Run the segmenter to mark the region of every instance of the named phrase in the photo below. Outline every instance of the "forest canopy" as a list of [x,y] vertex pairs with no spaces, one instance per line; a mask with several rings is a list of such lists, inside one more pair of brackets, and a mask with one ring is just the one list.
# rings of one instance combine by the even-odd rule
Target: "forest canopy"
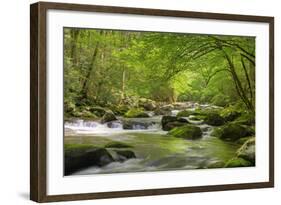
[[172,33],[123,31],[89,29],[69,28],[64,28],[64,108],[67,113],[80,106],[94,106],[111,107],[115,105],[126,105],[134,107],[140,98],[145,98],[154,101],[168,104],[178,102],[191,101],[201,103],[207,103],[219,106],[239,105],[250,112],[254,112],[255,102],[255,37]]

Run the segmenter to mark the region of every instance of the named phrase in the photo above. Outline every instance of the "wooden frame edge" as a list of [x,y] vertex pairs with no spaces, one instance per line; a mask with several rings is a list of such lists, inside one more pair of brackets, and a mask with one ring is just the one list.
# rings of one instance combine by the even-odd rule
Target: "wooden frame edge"
[[[266,188],[274,187],[274,17],[262,16],[256,16],[229,14],[212,13],[198,12],[150,9],[122,7],[102,6],[79,4],[73,4],[41,2],[30,5],[30,199],[37,202],[50,202],[59,201],[82,200],[110,198],[123,197],[149,196],[153,195],[174,194],[180,194],[198,192],[223,191],[243,189]],[[203,186],[139,190],[94,193],[59,195],[47,195],[46,186],[47,186],[46,145],[46,59],[46,12],[48,9],[69,10],[85,11],[89,12],[93,11],[102,12],[128,14],[151,15],[162,16],[185,17],[206,19],[227,20],[260,22],[269,23],[269,49],[270,53],[269,60],[269,78],[270,82],[269,89],[269,96],[270,100],[269,111],[269,123],[270,129],[269,138],[269,146],[270,150],[269,157],[269,182],[264,182]]]

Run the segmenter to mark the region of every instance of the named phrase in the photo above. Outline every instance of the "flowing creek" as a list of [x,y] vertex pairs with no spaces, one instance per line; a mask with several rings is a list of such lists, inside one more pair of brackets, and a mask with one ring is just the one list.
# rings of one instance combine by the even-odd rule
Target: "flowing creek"
[[[135,153],[136,158],[130,159],[123,162],[113,162],[105,166],[101,167],[94,166],[79,170],[71,175],[77,175],[101,173],[139,172],[142,171],[158,171],[205,168],[211,163],[219,161],[225,162],[233,157],[238,148],[237,144],[223,141],[210,135],[214,127],[198,121],[188,120],[200,127],[203,133],[203,137],[198,140],[187,140],[166,135],[168,132],[161,130],[161,120],[162,116],[158,115],[147,118],[136,118],[126,119],[126,121],[131,121],[132,129],[123,129],[124,119],[120,117],[118,121],[102,124],[98,122],[78,120],[71,122],[65,122],[65,143],[92,144],[99,146],[103,146],[112,141],[119,141],[132,146],[131,150]],[[171,115],[176,115],[179,110],[173,110]]]

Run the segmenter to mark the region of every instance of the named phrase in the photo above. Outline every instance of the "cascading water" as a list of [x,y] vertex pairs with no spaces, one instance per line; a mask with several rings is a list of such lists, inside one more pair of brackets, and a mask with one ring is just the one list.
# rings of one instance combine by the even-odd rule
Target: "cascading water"
[[[214,128],[210,125],[204,124],[202,120],[195,120],[191,115],[187,120],[191,123],[201,128],[203,135],[201,140],[187,140],[179,138],[175,138],[167,135],[167,132],[162,130],[161,123],[162,116],[156,116],[150,113],[151,117],[145,118],[135,118],[125,119],[120,117],[117,121],[110,122],[102,124],[96,121],[89,121],[77,120],[70,122],[65,122],[65,133],[66,139],[72,143],[81,143],[92,144],[103,147],[108,143],[114,141],[118,141],[129,145],[133,148],[129,148],[135,153],[136,158],[130,159],[123,162],[114,162],[102,167],[93,166],[78,171],[72,174],[74,175],[104,173],[133,172],[146,171],[174,170],[187,169],[195,169],[205,167],[212,162],[228,160],[234,156],[237,149],[237,145],[222,141],[217,138],[209,136]],[[171,115],[175,116],[180,110],[172,110]]]

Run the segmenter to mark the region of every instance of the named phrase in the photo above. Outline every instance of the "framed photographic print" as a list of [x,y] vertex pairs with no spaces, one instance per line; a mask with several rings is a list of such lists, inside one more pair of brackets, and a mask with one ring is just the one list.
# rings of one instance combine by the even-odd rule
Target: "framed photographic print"
[[30,112],[31,127],[30,184],[31,199],[38,202],[108,198],[242,189],[274,187],[274,17],[163,10],[39,2],[31,5],[30,43],[31,81],[30,93],[31,97]]

